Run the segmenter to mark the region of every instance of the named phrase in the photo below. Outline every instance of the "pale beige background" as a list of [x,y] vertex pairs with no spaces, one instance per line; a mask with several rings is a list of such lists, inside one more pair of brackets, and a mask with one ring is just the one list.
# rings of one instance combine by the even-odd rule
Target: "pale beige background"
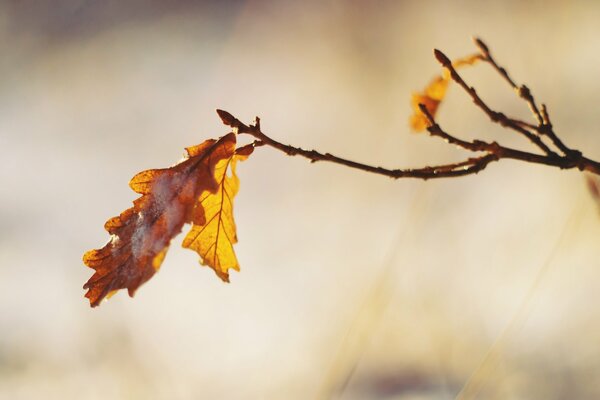
[[[471,53],[470,35],[481,35],[518,82],[526,82],[549,107],[558,132],[570,144],[600,159],[598,96],[600,89],[600,3],[592,1],[378,1],[228,1],[216,3],[66,0],[55,2],[2,2],[0,8],[0,399],[324,399],[453,399],[474,371],[471,389],[482,383],[480,399],[592,399],[600,397],[600,314],[597,306],[600,287],[600,219],[580,174],[508,161],[494,164],[478,176],[438,181],[396,181],[334,165],[308,163],[263,147],[239,168],[242,187],[235,206],[240,242],[236,247],[242,268],[226,286],[175,240],[159,273],[131,299],[121,292],[97,309],[90,309],[80,288],[93,272],[81,263],[82,252],[105,244],[104,221],[129,206],[135,196],[126,183],[139,170],[167,166],[179,159],[185,147],[226,133],[213,110],[221,107],[248,121],[260,114],[264,130],[281,141],[390,167],[413,167],[459,160],[466,154],[435,139],[408,133],[409,93],[422,88],[439,69],[430,50],[437,46],[453,57]],[[452,133],[528,147],[519,137],[490,125],[461,91],[453,87],[439,119]],[[487,67],[464,72],[492,106],[527,118],[527,109]]]

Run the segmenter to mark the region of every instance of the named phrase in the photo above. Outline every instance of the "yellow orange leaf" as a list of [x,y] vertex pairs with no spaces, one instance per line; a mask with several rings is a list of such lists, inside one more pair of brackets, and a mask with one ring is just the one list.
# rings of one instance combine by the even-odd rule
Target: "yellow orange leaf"
[[[411,106],[414,112],[410,117],[409,123],[411,128],[416,132],[422,132],[428,127],[428,120],[419,108],[419,104],[423,104],[434,117],[438,109],[446,94],[451,81],[451,77],[448,70],[444,69],[441,75],[436,76],[432,80],[425,88],[422,92],[416,92],[412,94],[411,101]],[[453,68],[460,68],[466,66],[472,66],[481,59],[481,54],[474,54],[469,56],[458,59],[452,62]]]
[[413,113],[410,118],[410,125],[413,130],[417,132],[421,132],[425,130],[429,122],[419,108],[419,104],[424,104],[428,111],[433,115],[435,115],[439,106],[445,95],[449,84],[449,80],[442,76],[437,76],[428,85],[423,92],[413,94],[411,98],[411,104],[413,111]]
[[253,150],[253,146],[249,145],[238,149],[228,158],[221,159],[216,165],[214,175],[218,187],[216,191],[205,190],[201,195],[198,202],[197,209],[203,210],[203,215],[194,221],[192,228],[183,241],[183,247],[192,249],[200,255],[202,264],[211,267],[223,281],[229,282],[229,269],[239,270],[239,264],[233,246],[237,241],[236,227],[233,215],[233,200],[239,189],[239,180],[236,174],[236,162],[246,160]]

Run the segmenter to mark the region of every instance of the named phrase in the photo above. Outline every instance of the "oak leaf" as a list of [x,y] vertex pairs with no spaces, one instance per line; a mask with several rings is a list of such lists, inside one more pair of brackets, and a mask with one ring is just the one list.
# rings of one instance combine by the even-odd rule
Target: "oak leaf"
[[[253,146],[249,145],[238,149],[228,158],[221,159],[215,167],[214,175],[219,188],[215,191],[206,190],[201,194],[197,207],[202,214],[193,224],[192,228],[183,241],[183,247],[193,249],[201,256],[202,264],[209,266],[224,281],[229,282],[228,270],[233,269],[239,271],[239,264],[232,246],[237,242],[236,229],[233,213],[233,199],[239,188],[239,180],[235,171],[237,161],[243,161],[253,152]],[[226,173],[231,170],[231,176]]]
[[[426,117],[419,108],[419,104],[423,104],[434,117],[447,92],[451,79],[449,71],[444,68],[442,74],[434,77],[422,92],[416,92],[412,94],[411,101],[413,112],[410,118],[409,123],[412,129],[416,132],[422,132],[428,127],[428,121]],[[471,66],[482,59],[481,54],[474,54],[469,56],[458,59],[452,62],[453,68],[460,68],[466,66]]]
[[[130,296],[133,296],[138,287],[152,277],[159,268],[166,254],[171,239],[179,233],[185,223],[191,223],[195,226],[202,226],[206,221],[205,217],[206,213],[201,201],[201,196],[212,195],[222,189],[221,171],[223,163],[235,165],[236,153],[236,135],[231,133],[217,140],[210,139],[197,146],[186,148],[187,156],[179,163],[169,168],[143,171],[134,176],[130,182],[130,187],[142,196],[135,200],[133,207],[110,219],[105,223],[105,228],[111,235],[111,239],[103,248],[86,252],[83,258],[84,263],[96,271],[83,287],[88,290],[85,296],[89,299],[92,307],[99,305],[101,301],[119,289],[127,289]],[[235,226],[230,215],[233,231],[227,233],[235,238]],[[252,151],[244,150],[246,157]]]

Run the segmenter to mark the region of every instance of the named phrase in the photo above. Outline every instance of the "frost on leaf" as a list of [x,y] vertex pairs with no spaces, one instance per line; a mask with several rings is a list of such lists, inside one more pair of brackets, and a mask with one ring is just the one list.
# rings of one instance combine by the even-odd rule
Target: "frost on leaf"
[[197,206],[199,218],[193,222],[192,228],[183,241],[183,247],[192,249],[200,255],[202,264],[211,267],[223,281],[229,282],[229,269],[239,270],[239,264],[232,246],[237,242],[235,221],[233,215],[233,200],[239,188],[239,180],[236,174],[236,162],[246,160],[253,150],[253,146],[249,145],[238,149],[228,158],[221,159],[216,165],[214,174],[218,187],[215,191],[205,190],[200,196]]
[[96,271],[84,286],[87,291],[86,296],[90,301],[91,306],[97,306],[103,299],[119,289],[127,289],[130,296],[133,296],[138,287],[152,277],[160,267],[172,238],[180,232],[185,223],[192,223],[196,226],[205,222],[205,213],[198,200],[207,194],[217,194],[222,188],[222,178],[220,173],[223,163],[232,163],[235,154],[236,138],[232,132],[218,140],[210,139],[199,145],[186,149],[187,157],[179,163],[169,168],[143,171],[134,176],[130,182],[130,187],[142,196],[135,200],[133,207],[110,219],[105,223],[105,228],[111,236],[110,241],[102,248],[84,253],[83,262]]
[[[411,101],[411,106],[413,110],[409,123],[412,129],[417,132],[422,132],[428,127],[428,120],[419,108],[419,104],[423,104],[432,115],[435,116],[439,106],[445,97],[447,91],[451,80],[450,72],[445,68],[441,75],[436,76],[426,87],[422,92],[416,92],[412,94]],[[472,66],[481,59],[480,53],[458,59],[452,62],[453,68],[459,68],[465,66]]]

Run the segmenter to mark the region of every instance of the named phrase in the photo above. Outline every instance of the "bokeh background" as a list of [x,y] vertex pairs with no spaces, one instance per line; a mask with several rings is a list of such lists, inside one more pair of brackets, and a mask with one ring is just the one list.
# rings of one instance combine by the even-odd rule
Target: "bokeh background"
[[[481,35],[517,81],[529,84],[537,98],[547,103],[558,132],[568,144],[600,159],[598,96],[600,89],[600,3],[595,1],[258,1],[9,1],[0,2],[0,399],[453,399],[593,399],[600,398],[600,261],[600,218],[580,173],[508,161],[493,164],[477,176],[435,181],[393,180],[325,163],[311,164],[263,147],[238,168],[242,186],[236,204],[241,270],[228,286],[199,264],[196,254],[179,246],[183,236],[176,238],[159,273],[131,299],[123,292],[91,310],[81,287],[93,272],[80,262],[83,252],[106,243],[105,220],[128,207],[135,196],[126,183],[139,170],[171,165],[181,157],[183,148],[226,133],[213,109],[224,108],[248,123],[259,114],[264,131],[280,141],[387,167],[415,167],[461,160],[466,154],[434,138],[409,133],[410,93],[423,87],[440,69],[430,50],[437,46],[453,58],[472,53],[471,34]],[[529,145],[514,134],[491,125],[462,92],[453,87],[438,116],[445,129],[462,137],[494,140],[526,149]],[[494,108],[529,119],[527,109],[489,68],[483,65],[463,73]]]

